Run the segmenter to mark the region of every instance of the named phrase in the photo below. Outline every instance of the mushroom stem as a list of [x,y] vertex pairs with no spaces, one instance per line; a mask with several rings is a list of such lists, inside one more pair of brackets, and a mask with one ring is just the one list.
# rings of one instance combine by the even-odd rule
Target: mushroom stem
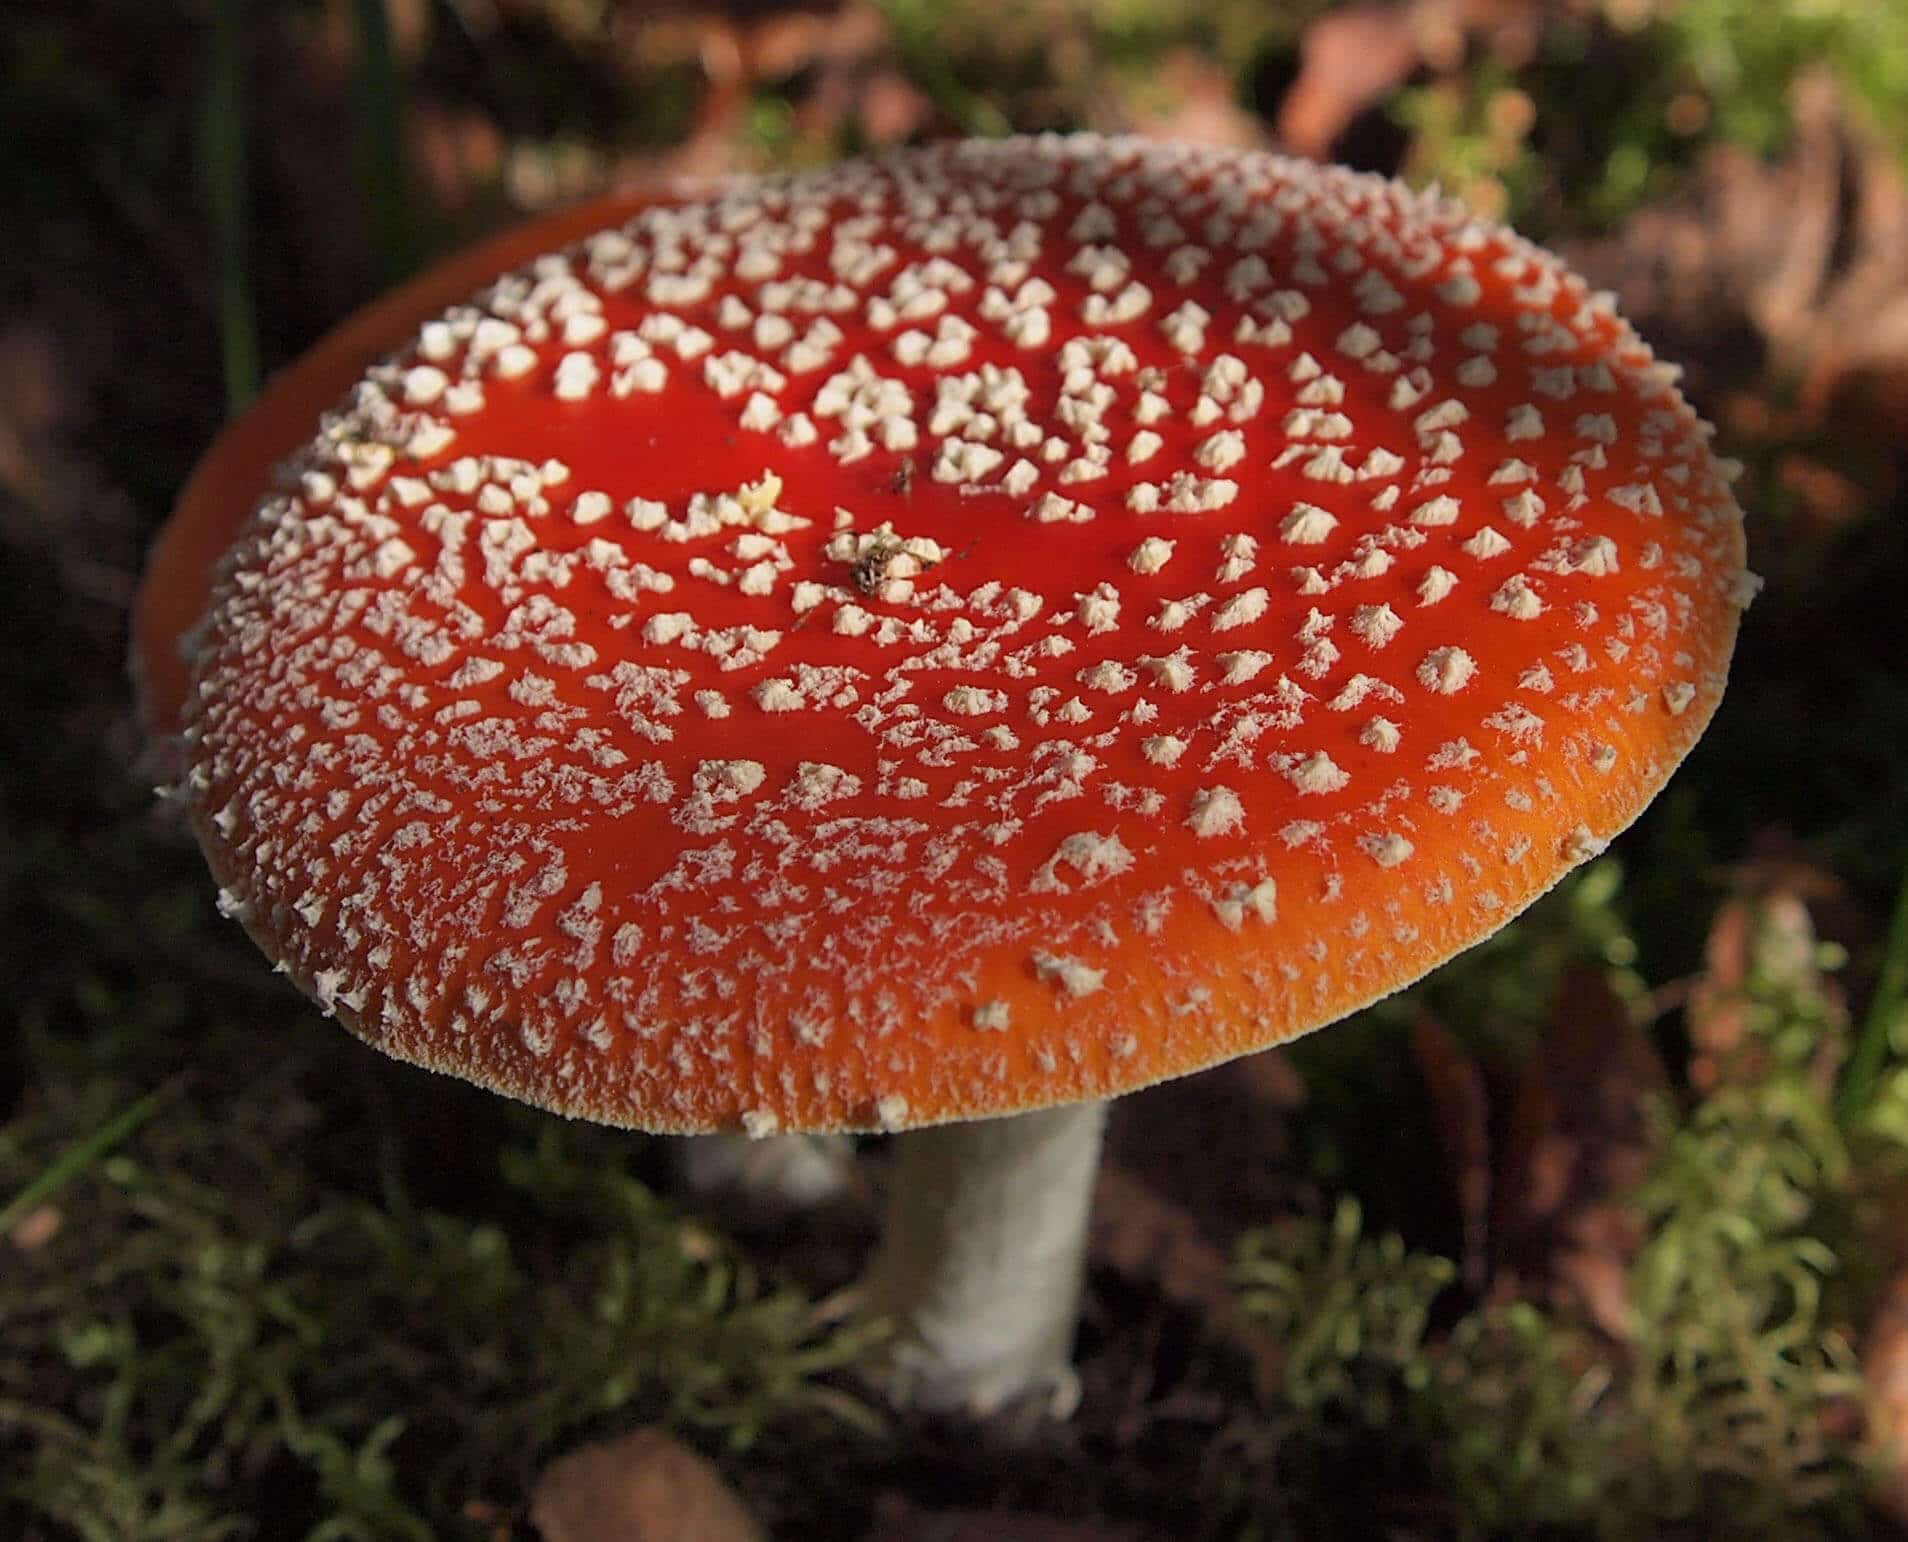
[[867,1307],[896,1327],[888,1374],[894,1401],[931,1410],[987,1414],[1030,1395],[1045,1395],[1051,1415],[1065,1418],[1078,1399],[1070,1362],[1083,1278],[1086,1232],[1106,1113],[1104,1102],[1089,1102],[1020,1115],[933,1127],[900,1135],[884,1238],[867,1286]]
[[756,1140],[740,1135],[717,1134],[685,1138],[679,1143],[675,1165],[684,1189],[700,1203],[729,1207],[745,1220],[771,1222],[796,1211],[814,1208],[836,1198],[848,1183],[853,1159],[853,1143],[844,1136],[787,1134]]

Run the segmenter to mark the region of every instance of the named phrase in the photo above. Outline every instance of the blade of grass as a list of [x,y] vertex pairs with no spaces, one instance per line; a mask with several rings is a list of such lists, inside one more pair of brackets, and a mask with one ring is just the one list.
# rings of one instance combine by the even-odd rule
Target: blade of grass
[[1837,1112],[1843,1128],[1850,1128],[1867,1110],[1874,1097],[1890,1055],[1897,1050],[1897,1030],[1908,1010],[1908,875],[1905,876],[1894,907],[1883,960],[1873,996],[1857,1036],[1837,1097]]
[[417,237],[407,187],[402,137],[402,89],[386,0],[354,0],[357,40],[353,93],[359,183],[380,279],[388,286],[408,276],[418,265]]
[[176,1078],[147,1093],[90,1134],[58,1155],[39,1175],[24,1186],[0,1210],[0,1234],[6,1233],[20,1220],[106,1156],[113,1149],[125,1141],[175,1094],[181,1084]]
[[249,265],[249,205],[243,14],[246,0],[217,0],[214,11],[199,137],[201,180],[210,218],[218,270],[218,302],[224,380],[228,413],[235,416],[258,391],[260,370],[256,307]]

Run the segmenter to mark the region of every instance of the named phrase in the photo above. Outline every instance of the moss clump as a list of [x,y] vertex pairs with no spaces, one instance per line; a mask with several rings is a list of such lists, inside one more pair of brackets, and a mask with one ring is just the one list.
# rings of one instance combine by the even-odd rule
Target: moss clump
[[[324,1128],[292,1087],[269,1082],[237,1100],[180,1102],[60,1196],[56,1230],[21,1223],[0,1281],[0,1535],[127,1539],[273,1537],[426,1539],[467,1533],[487,1502],[507,1514],[551,1451],[601,1428],[660,1420],[727,1447],[750,1444],[767,1426],[859,1418],[860,1406],[817,1378],[855,1353],[858,1341],[824,1329],[799,1291],[767,1283],[731,1249],[657,1200],[597,1133],[549,1126],[499,1144],[504,1206],[494,1219],[390,1203],[325,1178]],[[12,1121],[0,1142],[0,1192],[10,1192],[39,1172],[91,1110],[90,1102]]]
[[[1842,1262],[1873,1254],[1876,1240],[1859,1234],[1864,1192],[1888,1163],[1853,1164],[1833,1096],[1844,1022],[1799,905],[1752,909],[1743,977],[1711,984],[1705,1010],[1728,1014],[1734,1040],[1713,1089],[1669,1121],[1652,1173],[1632,1197],[1644,1237],[1624,1276],[1624,1331],[1614,1340],[1565,1310],[1490,1294],[1482,1305],[1453,1300],[1454,1264],[1365,1231],[1357,1204],[1343,1199],[1330,1223],[1309,1221],[1247,1237],[1233,1272],[1240,1307],[1288,1347],[1268,1410],[1241,1433],[1253,1476],[1223,1485],[1241,1536],[1344,1535],[1346,1486],[1400,1510],[1388,1518],[1411,1535],[1596,1537],[1847,1536],[1863,1533],[1868,1475],[1858,1437],[1864,1389],[1845,1325],[1865,1292]],[[1429,1522],[1410,1501],[1434,1494]]]

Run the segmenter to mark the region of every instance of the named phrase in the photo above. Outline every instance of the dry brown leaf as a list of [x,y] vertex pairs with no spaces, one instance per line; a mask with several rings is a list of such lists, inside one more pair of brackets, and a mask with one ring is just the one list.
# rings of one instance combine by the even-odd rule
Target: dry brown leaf
[[1692,1089],[1705,1096],[1716,1089],[1741,1058],[1745,1012],[1743,993],[1747,972],[1751,913],[1748,901],[1733,898],[1718,908],[1704,944],[1704,970],[1689,992],[1684,1016],[1691,1046],[1687,1072]]
[[1307,26],[1300,40],[1299,71],[1279,103],[1275,121],[1280,144],[1302,154],[1326,159],[1354,122],[1418,76],[1447,77],[1463,72],[1469,59],[1487,55],[1505,75],[1517,72],[1533,59],[1546,18],[1546,0],[1358,0],[1326,11]]
[[[407,64],[414,64],[429,45],[433,20],[430,0],[385,0],[385,12],[391,47],[395,55]],[[355,0],[326,0],[320,25],[314,30],[316,39],[332,57],[339,75],[348,76],[364,32]]]
[[1139,1176],[1110,1161],[1103,1166],[1097,1182],[1089,1240],[1091,1257],[1130,1279],[1151,1283],[1163,1300],[1195,1313],[1251,1362],[1256,1386],[1269,1390],[1276,1379],[1280,1358],[1278,1345],[1242,1312],[1228,1284],[1229,1269],[1224,1251],[1205,1235],[1195,1217],[1147,1185]]
[[1148,76],[1157,89],[1157,108],[1107,95],[1106,108],[1124,108],[1098,126],[1142,133],[1152,137],[1219,146],[1254,148],[1266,143],[1266,134],[1258,117],[1238,104],[1233,77],[1207,55],[1193,48],[1172,48],[1151,65]]
[[764,86],[784,91],[795,77],[801,76],[800,89],[790,100],[798,132],[816,144],[832,144],[851,117],[877,145],[905,137],[926,121],[927,100],[902,81],[902,91],[879,70],[892,48],[887,20],[872,0],[845,0],[808,6],[731,2],[654,7],[628,3],[617,8],[616,25],[632,68],[639,78],[665,64],[693,62],[703,79],[687,138],[669,152],[670,170],[678,175],[714,175],[733,170],[746,158],[748,111]]
[[412,104],[405,126],[407,157],[432,206],[449,214],[470,209],[495,183],[503,172],[507,142],[502,130],[490,116],[479,109],[421,99]]
[[1808,510],[1817,524],[1825,526],[1844,525],[1861,514],[1868,506],[1872,495],[1860,482],[1810,455],[1800,452],[1787,452],[1780,458],[1776,471],[1776,482],[1798,506]]
[[1097,1179],[1090,1238],[1093,1257],[1127,1276],[1153,1283],[1164,1299],[1208,1313],[1223,1310],[1229,1300],[1226,1259],[1222,1251],[1204,1235],[1196,1218],[1147,1186],[1136,1174],[1108,1162]]
[[473,1499],[465,1502],[461,1508],[461,1517],[491,1542],[510,1542],[513,1526],[510,1513],[502,1506],[487,1500]]
[[[1116,1103],[1108,1133],[1108,1155],[1098,1179],[1089,1243],[1093,1260],[1154,1289],[1162,1299],[1207,1321],[1251,1362],[1257,1383],[1269,1388],[1278,1373],[1278,1346],[1240,1312],[1227,1282],[1226,1248],[1235,1237],[1290,1209],[1286,1115],[1303,1100],[1304,1087],[1287,1056],[1270,1050],[1155,1089],[1145,1098]],[[1224,1183],[1211,1182],[1212,1172],[1226,1172]]]
[[1401,87],[1424,60],[1420,36],[1412,13],[1418,6],[1361,2],[1325,14],[1306,28],[1301,40],[1299,73],[1279,104],[1276,125],[1279,141],[1294,152],[1322,159],[1354,119]]
[[1492,1230],[1501,1292],[1541,1293],[1573,1303],[1611,1337],[1621,1339],[1628,1329],[1623,1277],[1643,1239],[1641,1222],[1628,1200],[1656,1157],[1660,1136],[1649,1105],[1668,1093],[1668,1079],[1659,1057],[1601,971],[1584,969],[1565,977],[1554,1024],[1521,1075],[1495,1185]]
[[709,1462],[658,1428],[644,1428],[611,1441],[584,1447],[557,1460],[540,1476],[531,1499],[530,1518],[545,1542],[767,1542],[767,1535]]
[[1871,1436],[1881,1467],[1875,1498],[1882,1509],[1899,1523],[1908,1524],[1908,1271],[1896,1276],[1884,1293],[1863,1342],[1861,1358],[1873,1422]]
[[124,492],[110,482],[101,463],[80,449],[97,430],[104,372],[117,366],[104,316],[87,314],[87,301],[74,291],[52,298],[44,311],[0,317],[0,542],[41,553],[55,565],[59,584],[73,597],[122,613],[132,590],[131,566],[137,562],[138,515]]
[[925,127],[933,115],[933,104],[917,86],[898,70],[879,70],[869,76],[862,87],[856,108],[857,120],[863,141],[873,147],[901,143]]
[[1488,1091],[1482,1072],[1448,1029],[1428,1015],[1420,1015],[1411,1028],[1411,1047],[1430,1100],[1441,1151],[1460,1217],[1462,1278],[1468,1290],[1482,1290],[1488,1270],[1487,1244],[1492,1186]]
[[57,1235],[63,1223],[63,1213],[54,1205],[41,1205],[27,1212],[15,1222],[7,1235],[13,1246],[22,1252],[33,1252],[43,1247]]
[[[1688,1077],[1696,1092],[1706,1094],[1728,1081],[1752,1081],[1760,1075],[1764,1057],[1759,1045],[1745,1037],[1746,985],[1751,974],[1827,1001],[1832,1015],[1841,1016],[1840,990],[1823,977],[1817,962],[1817,936],[1809,905],[1791,884],[1802,878],[1782,868],[1747,866],[1739,872],[1752,889],[1720,906],[1705,946],[1705,969],[1689,992],[1685,1018],[1691,1043]],[[1837,1069],[1842,1036],[1827,1033],[1814,1071],[1826,1089]]]
[[[1118,1099],[1112,1108],[1107,1137],[1109,1165],[1126,1170],[1156,1195],[1189,1215],[1206,1238],[1223,1243],[1289,1209],[1294,1175],[1287,1161],[1290,1111],[1303,1099],[1303,1085],[1285,1054],[1273,1049],[1155,1087],[1143,1098]],[[1227,1175],[1221,1184],[1210,1180],[1214,1171]]]
[[1719,143],[1706,150],[1684,192],[1640,212],[1612,237],[1574,245],[1565,255],[1594,282],[1615,291],[1624,311],[1640,330],[1690,365],[1698,393],[1722,399],[1734,382],[1759,370],[1800,381],[1800,424],[1835,422],[1839,434],[1890,448],[1897,443],[1900,407],[1908,402],[1908,189],[1895,148],[1858,127],[1825,70],[1798,78],[1790,101],[1795,134],[1783,158],[1768,164],[1740,146]]
[[63,372],[59,344],[50,327],[35,319],[12,317],[0,326],[0,488],[27,504],[44,507],[54,500],[53,460],[57,431],[75,410]]
[[1758,895],[1786,891],[1803,901],[1819,936],[1833,940],[1855,953],[1881,940],[1886,922],[1851,891],[1845,881],[1827,866],[1792,833],[1777,826],[1757,833],[1749,858],[1732,866],[1731,877],[1740,891]]

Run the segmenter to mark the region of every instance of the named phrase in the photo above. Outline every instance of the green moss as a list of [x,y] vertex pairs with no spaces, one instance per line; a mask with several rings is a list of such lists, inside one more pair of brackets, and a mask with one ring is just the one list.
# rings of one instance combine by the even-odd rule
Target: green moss
[[[67,1187],[52,1238],[10,1257],[0,1282],[0,1534],[27,1535],[47,1524],[102,1538],[318,1537],[421,1538],[458,1534],[471,1501],[516,1502],[552,1450],[599,1429],[660,1420],[721,1448],[747,1445],[774,1424],[864,1419],[858,1404],[820,1379],[855,1355],[863,1341],[825,1328],[800,1292],[766,1281],[728,1246],[659,1202],[597,1134],[534,1120],[494,1149],[508,1186],[497,1218],[379,1202],[353,1183],[325,1182],[327,1133],[295,1086],[269,1079],[243,1095],[175,1104],[122,1151]],[[88,1099],[10,1122],[0,1143],[0,1193],[28,1184],[91,1111]]]
[[1396,1235],[1367,1236],[1355,1203],[1340,1201],[1334,1220],[1257,1233],[1242,1244],[1233,1280],[1241,1307],[1286,1348],[1276,1392],[1257,1429],[1259,1477],[1224,1496],[1240,1516],[1240,1536],[1314,1535],[1343,1521],[1321,1505],[1322,1480],[1377,1473],[1390,1477],[1379,1492],[1443,1494],[1452,1508],[1432,1530],[1470,1537],[1849,1536],[1862,1532],[1867,1472],[1848,1417],[1865,1395],[1845,1323],[1855,1303],[1842,1259],[1873,1250],[1857,1229],[1861,1180],[1835,1113],[1832,1075],[1844,1023],[1819,969],[1823,956],[1799,911],[1779,906],[1752,916],[1747,978],[1725,1005],[1740,1013],[1743,1041],[1717,1089],[1666,1124],[1660,1158],[1632,1202],[1646,1237],[1626,1274],[1627,1330],[1615,1344],[1572,1315],[1526,1301],[1468,1306],[1445,1298],[1457,1271],[1446,1259],[1407,1249]]

